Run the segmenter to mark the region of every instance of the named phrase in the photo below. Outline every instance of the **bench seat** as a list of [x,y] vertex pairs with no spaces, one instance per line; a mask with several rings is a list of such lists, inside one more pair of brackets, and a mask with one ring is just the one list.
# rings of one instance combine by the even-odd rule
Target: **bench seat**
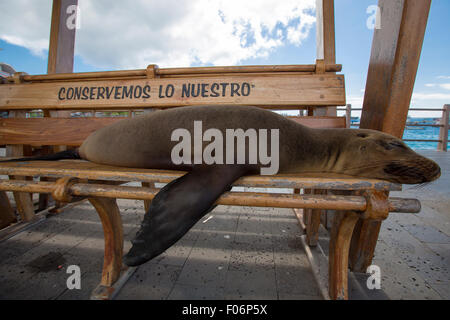
[[[93,293],[93,298],[102,299],[110,298],[114,291],[114,285],[130,275],[133,270],[122,265],[123,247],[123,233],[120,212],[116,202],[117,198],[141,200],[147,201],[146,208],[159,190],[151,183],[167,183],[183,175],[181,171],[124,168],[102,165],[80,160],[65,160],[56,162],[48,161],[0,163],[0,175],[7,175],[15,179],[0,179],[0,192],[9,191],[21,193],[49,193],[56,200],[67,203],[87,198],[96,209],[102,222],[105,238],[105,248],[104,263],[101,283]],[[345,216],[340,223],[335,239],[330,244],[330,293],[332,298],[347,298],[348,247],[352,237],[352,231],[358,219],[382,220],[386,218],[389,212],[420,212],[420,202],[415,199],[388,198],[389,191],[400,191],[402,186],[381,180],[344,177],[322,177],[292,174],[281,174],[273,176],[248,176],[240,178],[232,185],[238,187],[268,188],[267,192],[233,191],[225,193],[217,200],[216,204],[246,206],[313,209],[318,210],[332,209],[345,212]],[[322,190],[322,194],[290,193],[278,193],[273,188],[313,190]],[[144,187],[124,186],[126,182],[140,182]],[[345,191],[345,195],[326,194],[324,191]],[[27,177],[42,178],[24,180],[19,177]],[[341,257],[333,261],[331,257]],[[57,181],[47,181],[54,178]]]

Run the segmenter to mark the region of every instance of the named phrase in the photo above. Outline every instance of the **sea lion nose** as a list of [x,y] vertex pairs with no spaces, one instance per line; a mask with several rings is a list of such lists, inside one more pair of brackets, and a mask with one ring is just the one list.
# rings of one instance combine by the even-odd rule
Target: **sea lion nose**
[[433,175],[433,180],[434,180],[438,179],[441,175],[441,169],[439,165],[436,165],[435,172],[434,177]]

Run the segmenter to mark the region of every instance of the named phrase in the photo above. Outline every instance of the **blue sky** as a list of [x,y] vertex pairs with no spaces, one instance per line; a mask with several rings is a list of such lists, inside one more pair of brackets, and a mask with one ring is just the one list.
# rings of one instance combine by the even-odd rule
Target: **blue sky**
[[[81,10],[81,29],[77,32],[76,53],[74,71],[79,72],[136,68],[145,68],[147,64],[158,62],[161,67],[176,65],[181,66],[237,64],[313,64],[316,56],[316,39],[315,25],[310,20],[314,15],[313,0],[282,1],[264,0],[262,6],[271,7],[265,10],[246,4],[247,15],[240,16],[228,2],[222,2],[220,9],[222,22],[229,21],[228,25],[214,33],[217,23],[207,18],[219,8],[211,6],[211,12],[206,12],[201,5],[203,0],[187,2],[177,10],[172,10],[174,6],[166,1],[148,8],[148,14],[141,8],[123,12],[123,2],[116,1],[113,5],[102,6],[102,1],[80,0]],[[46,42],[48,38],[51,1],[34,1],[21,0],[11,1],[7,0],[0,5],[8,17],[0,31],[0,62],[10,63],[16,70],[34,74],[46,74],[47,62]],[[346,76],[347,100],[357,108],[361,105],[370,55],[373,31],[367,28],[366,22],[370,15],[365,11],[369,6],[377,4],[377,0],[336,0],[335,4],[336,26],[336,47],[337,63],[343,64],[343,72]],[[450,11],[450,0],[433,0],[412,102],[413,107],[441,108],[444,103],[450,103],[450,67],[447,59],[450,49],[450,20],[447,16]],[[192,42],[191,38],[204,42],[189,48],[174,35],[181,32],[173,27],[180,21],[181,16],[184,21],[182,32],[196,28],[195,33],[182,35]],[[24,12],[27,17],[31,30],[22,29],[15,31],[8,19],[18,20]],[[139,21],[146,21],[148,15],[154,23],[143,28]],[[289,14],[297,3],[302,4],[294,15]],[[440,116],[432,112],[412,115]],[[229,32],[229,36],[221,39],[218,35]],[[133,56],[125,50],[131,45]],[[279,20],[272,18],[275,13],[281,16]],[[242,42],[236,42],[236,34]],[[31,40],[40,38],[37,44]],[[170,41],[157,40],[164,37]],[[184,19],[189,14],[193,19]],[[136,26],[129,23],[135,20]],[[115,12],[122,12],[119,17]],[[196,15],[205,16],[199,19]],[[205,32],[209,28],[214,31]]]

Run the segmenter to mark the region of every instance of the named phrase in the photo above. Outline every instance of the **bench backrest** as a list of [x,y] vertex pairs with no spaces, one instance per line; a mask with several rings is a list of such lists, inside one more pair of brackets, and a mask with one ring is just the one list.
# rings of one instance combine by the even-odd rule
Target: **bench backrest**
[[[17,73],[9,79],[10,83],[0,85],[0,111],[8,111],[21,115],[0,120],[0,145],[59,145],[78,146],[91,132],[123,118],[110,118],[56,118],[52,117],[40,118],[27,118],[26,114],[36,110],[42,110],[47,113],[60,110],[92,112],[109,110],[114,112],[143,110],[151,108],[163,109],[173,107],[196,105],[251,105],[269,109],[302,109],[313,106],[332,106],[345,105],[345,91],[344,76],[336,73],[341,70],[341,65],[326,65],[319,59],[315,65],[300,65],[184,68],[160,69],[154,65],[142,70],[43,75],[29,75]],[[292,117],[293,120],[314,127],[345,127],[345,118],[318,117]]]
[[[61,145],[74,146],[78,146],[93,132],[105,126],[125,118],[123,117],[116,117],[112,118],[33,118],[23,119],[19,118],[5,119],[0,119],[0,145],[25,145],[40,146],[44,145],[55,146]],[[345,117],[288,117],[293,120],[304,125],[316,128],[345,128]]]

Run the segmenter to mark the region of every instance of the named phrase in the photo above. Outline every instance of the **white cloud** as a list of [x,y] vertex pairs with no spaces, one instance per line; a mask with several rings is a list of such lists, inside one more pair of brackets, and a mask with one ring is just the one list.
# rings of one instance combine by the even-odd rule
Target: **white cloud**
[[36,1],[24,0],[16,0],[12,1],[0,1],[0,9],[2,22],[0,25],[0,39],[15,45],[21,46],[27,48],[34,54],[40,56],[44,56],[45,52],[48,48],[48,41],[50,30],[51,6],[51,0]]
[[450,94],[448,93],[422,93],[416,92],[418,93],[413,93],[412,99],[415,100],[450,100]]
[[437,84],[433,83],[429,83],[424,85],[427,87],[437,87],[437,86],[447,90],[450,90],[450,83]]
[[[103,0],[80,0],[81,16],[81,29],[77,30],[76,51],[86,62],[100,68],[122,69],[131,68],[144,68],[151,63],[156,63],[162,67],[210,64],[217,65],[233,65],[250,58],[267,57],[273,50],[287,44],[299,46],[308,35],[315,22],[315,0],[262,0],[258,1],[224,0],[211,1],[207,0],[171,0],[159,1],[131,0],[126,2]],[[35,54],[42,54],[48,46],[51,6],[51,1],[14,0],[16,1],[0,1],[0,12],[4,12],[0,29],[0,38],[11,43],[28,48]]]
[[443,75],[436,77],[439,79],[450,79],[450,76],[441,76]]
[[439,86],[444,89],[449,90],[450,90],[450,83],[446,83],[444,84],[440,84]]

